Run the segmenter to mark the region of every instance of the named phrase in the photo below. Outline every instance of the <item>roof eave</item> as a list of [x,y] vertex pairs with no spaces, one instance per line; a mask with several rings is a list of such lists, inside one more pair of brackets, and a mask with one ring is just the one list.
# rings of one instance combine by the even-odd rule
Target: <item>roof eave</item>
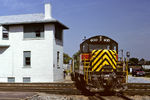
[[63,28],[64,29],[69,29],[69,28],[60,22],[56,20],[46,20],[42,21],[32,21],[26,22],[22,22],[8,23],[0,23],[0,25],[18,25],[27,24],[40,23],[55,23],[60,24]]

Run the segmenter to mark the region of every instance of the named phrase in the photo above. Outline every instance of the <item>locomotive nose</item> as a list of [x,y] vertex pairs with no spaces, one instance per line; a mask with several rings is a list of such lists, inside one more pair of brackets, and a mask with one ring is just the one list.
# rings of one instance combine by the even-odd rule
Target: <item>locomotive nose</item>
[[110,79],[110,75],[104,75],[103,80],[109,80]]
[[103,80],[103,85],[106,86],[110,86],[111,85],[113,80],[111,76],[112,75],[104,75]]
[[109,74],[103,75],[102,79],[103,81],[103,85],[105,86],[109,86],[107,87],[112,86],[114,79],[116,76],[116,74],[115,73],[111,73]]

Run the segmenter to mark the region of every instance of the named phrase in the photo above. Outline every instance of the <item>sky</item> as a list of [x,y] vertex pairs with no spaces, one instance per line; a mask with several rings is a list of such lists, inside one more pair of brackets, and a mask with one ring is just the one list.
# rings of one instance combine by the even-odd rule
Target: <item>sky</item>
[[124,50],[124,54],[125,56],[125,52],[129,51],[131,55],[131,57],[136,57],[140,59],[143,58],[147,60],[150,60],[150,0],[0,0],[0,16],[13,15],[20,14],[43,13],[44,13],[44,3],[47,2],[51,2],[52,8],[52,17],[58,20],[64,24],[69,27],[69,30],[65,30],[64,33],[64,52],[70,55],[71,56],[80,49],[79,46],[82,41],[85,35],[88,38],[98,35],[104,35],[109,37],[118,42],[119,46],[119,50],[122,49]]

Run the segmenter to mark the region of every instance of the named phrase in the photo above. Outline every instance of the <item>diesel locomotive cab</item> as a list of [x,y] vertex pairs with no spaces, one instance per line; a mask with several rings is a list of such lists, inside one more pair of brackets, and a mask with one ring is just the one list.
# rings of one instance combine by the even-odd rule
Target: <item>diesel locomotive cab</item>
[[80,44],[80,53],[81,51],[80,58],[80,62],[79,73],[83,75],[84,79],[84,81],[88,84],[92,84],[92,87],[98,88],[109,89],[111,88],[112,89],[121,87],[121,85],[120,86],[117,84],[121,84],[121,82],[123,82],[123,78],[122,80],[121,77],[118,76],[117,71],[118,51],[118,43],[110,38],[109,38],[105,36],[94,36],[96,37],[92,37],[88,39],[87,39]]
[[96,37],[92,37],[88,39],[87,39],[80,44],[80,52],[83,53],[91,53],[93,49],[94,50],[106,49],[109,50],[116,50],[118,54],[118,43],[115,41],[105,36],[94,36]]

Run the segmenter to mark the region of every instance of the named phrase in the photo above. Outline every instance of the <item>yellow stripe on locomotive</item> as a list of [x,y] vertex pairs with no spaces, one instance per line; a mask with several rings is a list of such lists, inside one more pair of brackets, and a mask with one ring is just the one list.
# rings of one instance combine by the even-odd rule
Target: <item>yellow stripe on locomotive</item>
[[98,72],[102,70],[105,65],[107,67],[108,66],[112,67],[112,70],[116,70],[117,66],[117,54],[115,50],[109,50],[106,49],[102,50],[94,50],[92,51],[91,64],[91,71],[93,72],[94,71]]

